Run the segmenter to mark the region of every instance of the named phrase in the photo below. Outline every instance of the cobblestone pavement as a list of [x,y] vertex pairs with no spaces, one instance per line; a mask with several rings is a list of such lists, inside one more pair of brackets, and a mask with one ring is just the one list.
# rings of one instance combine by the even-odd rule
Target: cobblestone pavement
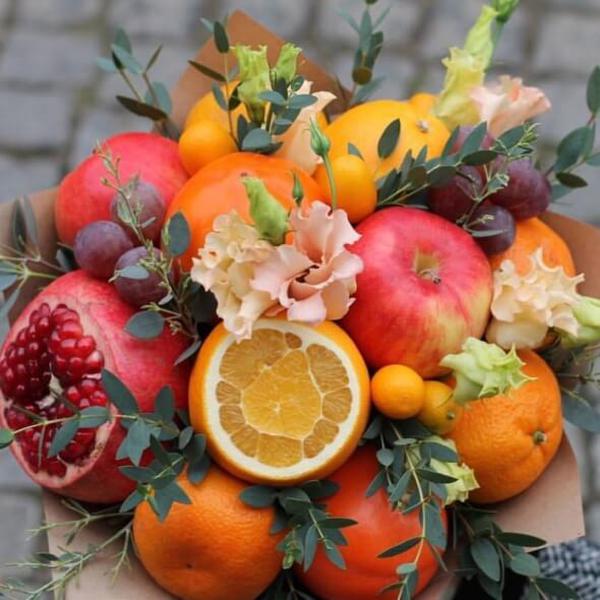
[[[54,184],[91,150],[95,141],[120,130],[144,128],[144,123],[122,111],[113,99],[120,83],[94,69],[93,59],[105,49],[117,25],[130,32],[138,55],[148,57],[155,46],[164,43],[164,51],[156,72],[157,78],[172,85],[204,37],[199,16],[214,17],[239,6],[280,33],[301,43],[311,57],[338,71],[348,73],[355,34],[335,13],[342,8],[356,14],[361,8],[358,0],[0,0],[0,198],[4,199]],[[585,120],[585,82],[600,53],[600,0],[525,0],[506,33],[498,53],[501,71],[523,75],[528,83],[542,85],[556,107],[543,119],[543,140],[548,147],[565,133]],[[380,95],[405,96],[415,89],[438,89],[443,75],[440,61],[448,45],[460,42],[481,4],[480,0],[391,0],[394,9],[386,23],[387,48],[379,64],[390,75]],[[40,515],[37,490],[19,471],[8,452],[0,455],[0,563],[27,555],[33,544],[24,540],[23,530],[37,525]],[[583,475],[590,536],[600,540],[600,470],[600,439],[594,443],[585,436],[573,434]],[[570,196],[569,204],[556,207],[581,219],[600,225],[599,193],[582,191]],[[590,173],[590,183],[600,186],[600,174]],[[12,572],[11,568],[0,567],[0,576]]]

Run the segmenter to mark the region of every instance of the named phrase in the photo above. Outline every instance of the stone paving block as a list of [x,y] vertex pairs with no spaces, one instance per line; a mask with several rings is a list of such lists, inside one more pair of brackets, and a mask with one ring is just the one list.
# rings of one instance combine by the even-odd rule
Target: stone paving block
[[598,55],[593,49],[597,48],[599,43],[598,22],[585,16],[580,16],[570,13],[562,14],[548,14],[541,22],[538,43],[534,53],[533,66],[538,72],[551,73],[558,71],[577,73],[587,76],[598,63]]
[[201,23],[191,19],[201,0],[115,0],[112,4],[109,16],[109,24],[111,28],[122,27],[132,36],[154,37],[158,36],[163,40],[169,37],[183,38],[189,32],[201,27]]
[[149,121],[128,112],[124,109],[116,111],[98,108],[85,113],[80,123],[68,161],[68,168],[74,167],[91,153],[97,142],[119,132],[130,131],[146,131],[150,129],[151,125]]
[[[23,158],[17,159],[4,154],[0,154],[0,202],[12,199],[17,196],[29,193],[56,185],[59,179],[59,158]],[[0,483],[2,479],[1,472],[2,468],[2,457],[0,453]]]
[[28,557],[36,548],[34,540],[27,540],[26,530],[38,527],[41,521],[41,505],[37,495],[29,493],[13,493],[4,491],[0,496],[0,509],[2,532],[0,536],[0,577],[14,577],[25,578],[28,574],[26,570],[7,566],[7,563],[19,561]]
[[33,24],[45,26],[71,26],[84,24],[95,18],[99,14],[101,6],[101,0],[18,0],[17,5],[17,24]]
[[[152,68],[151,77],[153,81],[161,81],[171,89],[188,65],[187,61],[193,59],[201,43],[200,39],[196,44],[190,43],[182,45],[166,41],[157,61]],[[97,97],[101,103],[116,107],[115,95],[129,95],[129,91],[119,74],[103,74]],[[136,57],[142,62],[148,61],[156,48],[160,45],[160,41],[154,42],[145,42],[133,43],[133,49]],[[140,89],[144,89],[143,85],[139,85]]]
[[[364,0],[328,0],[319,4],[320,12],[318,19],[318,31],[320,40],[323,44],[336,45],[340,43],[353,48],[357,46],[358,34],[337,12],[342,10],[350,14],[359,25],[364,8]],[[392,7],[383,24],[382,29],[384,33],[385,44],[397,46],[407,46],[418,22],[422,9],[423,3],[410,0],[397,0],[389,4]],[[376,18],[381,14],[388,4],[377,3],[371,10],[372,17]]]
[[281,36],[292,41],[299,42],[298,35],[305,36],[307,31],[301,30],[305,26],[314,27],[318,21],[316,3],[311,0],[294,1],[268,0],[225,0],[216,4],[217,12],[216,17],[222,19],[224,15],[238,9],[246,12],[255,19],[260,20],[265,26],[274,30]]
[[0,80],[24,82],[34,84],[52,84],[58,87],[64,84],[85,84],[92,80],[94,72],[93,61],[100,51],[98,39],[83,33],[75,33],[71,32],[67,35],[57,35],[47,32],[17,30],[11,33],[7,40],[4,54],[0,67]]
[[61,147],[68,139],[73,101],[73,97],[63,92],[45,92],[13,91],[4,85],[0,91],[0,113],[4,117],[0,121],[0,147],[6,149],[29,150],[57,149]]
[[39,488],[23,471],[14,458],[9,449],[0,451],[0,487],[3,491],[8,489],[13,490],[30,490],[37,492]]

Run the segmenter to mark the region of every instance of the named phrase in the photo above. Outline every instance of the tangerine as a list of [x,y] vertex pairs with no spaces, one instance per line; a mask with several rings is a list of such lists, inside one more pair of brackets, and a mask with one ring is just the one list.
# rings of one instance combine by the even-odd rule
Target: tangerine
[[446,384],[435,380],[425,381],[424,400],[423,405],[416,417],[420,422],[433,432],[439,435],[444,435],[449,433],[454,427],[461,415],[463,408],[453,400],[453,388]]
[[425,385],[421,376],[413,369],[404,365],[396,364],[383,367],[376,372],[371,381],[371,398],[374,404],[381,413],[392,419],[405,419],[413,417],[422,409],[425,397]]

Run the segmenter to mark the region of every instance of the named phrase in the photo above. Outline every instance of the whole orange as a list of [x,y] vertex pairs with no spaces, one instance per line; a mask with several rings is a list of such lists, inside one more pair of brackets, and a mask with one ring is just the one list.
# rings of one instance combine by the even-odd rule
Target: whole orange
[[[394,168],[400,167],[405,156],[410,149],[415,157],[423,147],[427,146],[429,159],[439,156],[449,136],[446,126],[432,112],[434,97],[428,94],[417,94],[407,101],[387,100],[375,100],[366,102],[350,109],[335,120],[324,130],[332,145],[330,155],[332,159],[348,154],[348,143],[357,147],[375,178],[382,177]],[[387,126],[397,118],[401,123],[401,130],[398,143],[393,152],[385,159],[380,159],[378,153],[378,143]]]
[[[378,558],[380,553],[422,533],[418,509],[405,514],[400,510],[393,510],[388,499],[387,492],[382,488],[368,498],[365,493],[379,469],[373,446],[367,445],[358,449],[345,465],[328,478],[340,486],[336,494],[325,501],[327,511],[333,516],[355,519],[359,523],[342,530],[349,544],[338,547],[346,562],[346,570],[341,570],[329,561],[320,545],[314,561],[307,573],[300,567],[296,571],[302,583],[321,600],[390,600],[398,598],[398,590],[392,590],[380,595],[382,588],[397,581],[396,568],[401,564],[414,562],[420,549],[417,545],[394,557]],[[417,563],[418,579],[416,593],[425,588],[437,571],[438,565],[429,547],[425,543]],[[446,526],[446,513],[444,509],[441,516]]]
[[416,417],[419,421],[434,433],[440,435],[444,435],[448,433],[452,430],[462,414],[463,408],[453,400],[453,388],[446,384],[436,380],[424,381],[425,388],[423,405]]
[[242,180],[245,175],[262,179],[271,194],[279,200],[285,208],[292,209],[295,205],[292,193],[294,182],[294,174],[296,174],[304,190],[304,206],[324,196],[316,182],[304,171],[288,160],[251,153],[243,152],[229,154],[209,164],[194,175],[181,189],[169,207],[168,217],[181,211],[190,226],[192,236],[190,246],[182,258],[183,268],[190,268],[192,263],[191,258],[197,255],[198,249],[203,246],[206,235],[211,231],[214,219],[219,215],[235,210],[244,219],[250,222],[249,203]]
[[237,146],[233,138],[224,126],[214,121],[206,119],[200,119],[184,130],[179,140],[179,154],[183,165],[188,173],[192,175],[211,162],[226,155],[237,151]]
[[475,503],[493,503],[507,499],[524,491],[541,475],[554,456],[561,442],[563,431],[560,390],[554,373],[541,357],[532,351],[521,351],[518,356],[526,363],[522,371],[536,379],[504,395],[473,401],[466,406],[460,419],[448,437],[454,441],[462,460],[474,470],[480,488],[471,493],[470,498]]
[[273,523],[274,512],[272,508],[255,509],[244,504],[238,497],[247,485],[213,466],[200,484],[191,484],[184,473],[177,481],[191,500],[191,504],[174,504],[165,520],[160,522],[148,503],[144,502],[136,508],[133,524],[134,541],[138,556],[146,570],[159,585],[178,598],[185,600],[254,600],[271,582],[277,575],[281,566],[282,555],[276,548],[282,535],[270,535],[269,531]]
[[[371,171],[362,159],[355,155],[347,154],[335,158],[332,162],[332,171],[336,189],[337,207],[345,210],[351,223],[358,223],[375,211],[377,203],[377,187]],[[327,171],[323,165],[319,165],[315,173],[314,177],[324,192],[327,200],[331,203],[331,191]]]
[[493,270],[499,268],[503,260],[509,259],[514,262],[520,274],[525,274],[530,268],[530,257],[538,247],[542,246],[544,261],[549,267],[562,266],[567,276],[574,276],[576,272],[574,262],[570,251],[565,241],[553,230],[538,218],[533,218],[517,222],[515,240],[512,246],[504,252],[490,257],[490,264]]
[[423,408],[425,397],[425,385],[421,376],[413,369],[405,365],[395,364],[383,367],[376,372],[371,381],[371,398],[373,403],[382,414],[393,419],[405,419],[413,417]]

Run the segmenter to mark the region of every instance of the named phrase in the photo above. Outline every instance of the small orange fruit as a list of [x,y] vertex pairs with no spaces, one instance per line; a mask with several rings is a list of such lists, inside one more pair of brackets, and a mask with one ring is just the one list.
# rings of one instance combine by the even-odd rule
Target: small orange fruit
[[439,435],[444,435],[450,432],[456,424],[462,412],[463,408],[453,400],[453,388],[439,381],[432,380],[424,382],[425,388],[425,394],[423,406],[416,417],[420,422],[433,432]]
[[218,122],[206,119],[195,121],[190,127],[185,129],[179,140],[179,154],[183,165],[188,173],[192,175],[211,162],[226,155],[237,151],[237,145],[228,131]]
[[393,419],[405,419],[413,417],[419,413],[423,406],[425,398],[425,384],[421,376],[413,369],[404,365],[395,364],[383,367],[376,372],[371,381],[371,399],[379,411],[386,416]]
[[480,488],[470,493],[470,499],[477,503],[493,503],[502,501],[523,492],[542,474],[554,456],[561,442],[563,431],[560,390],[554,373],[541,357],[532,351],[520,351],[519,356],[526,363],[522,371],[535,379],[503,395],[470,402],[463,412],[458,422],[448,437],[455,441],[461,459],[474,470]]
[[276,548],[282,535],[270,535],[270,529],[274,521],[274,511],[272,507],[257,509],[245,505],[238,496],[248,486],[214,466],[200,484],[191,484],[184,473],[178,479],[178,483],[190,499],[192,504],[174,504],[165,520],[161,523],[146,501],[136,507],[133,523],[133,534],[138,557],[152,578],[169,593],[184,600],[255,600],[277,575],[281,566],[281,554]]
[[[332,162],[332,171],[337,193],[337,207],[345,210],[351,223],[356,224],[375,211],[377,200],[377,187],[373,176],[365,162],[358,156],[347,154],[335,158]],[[323,165],[319,165],[315,173],[314,177],[324,192],[327,200],[331,203],[331,191],[327,171]]]
[[570,251],[565,241],[551,228],[538,218],[533,218],[517,222],[515,240],[512,246],[504,252],[490,257],[490,264],[493,270],[498,269],[503,261],[507,259],[512,260],[515,264],[518,272],[522,275],[528,272],[531,266],[530,257],[538,247],[542,246],[544,262],[551,267],[562,266],[566,274],[571,277],[576,274],[575,265]]
[[366,365],[351,339],[340,327],[328,321],[315,327],[282,319],[258,319],[251,338],[240,342],[221,325],[216,327],[203,343],[190,380],[189,399],[191,422],[196,430],[205,434],[211,455],[224,468],[235,475],[252,482],[278,485],[287,485],[326,477],[345,462],[357,446],[366,424],[369,411],[369,380]]

